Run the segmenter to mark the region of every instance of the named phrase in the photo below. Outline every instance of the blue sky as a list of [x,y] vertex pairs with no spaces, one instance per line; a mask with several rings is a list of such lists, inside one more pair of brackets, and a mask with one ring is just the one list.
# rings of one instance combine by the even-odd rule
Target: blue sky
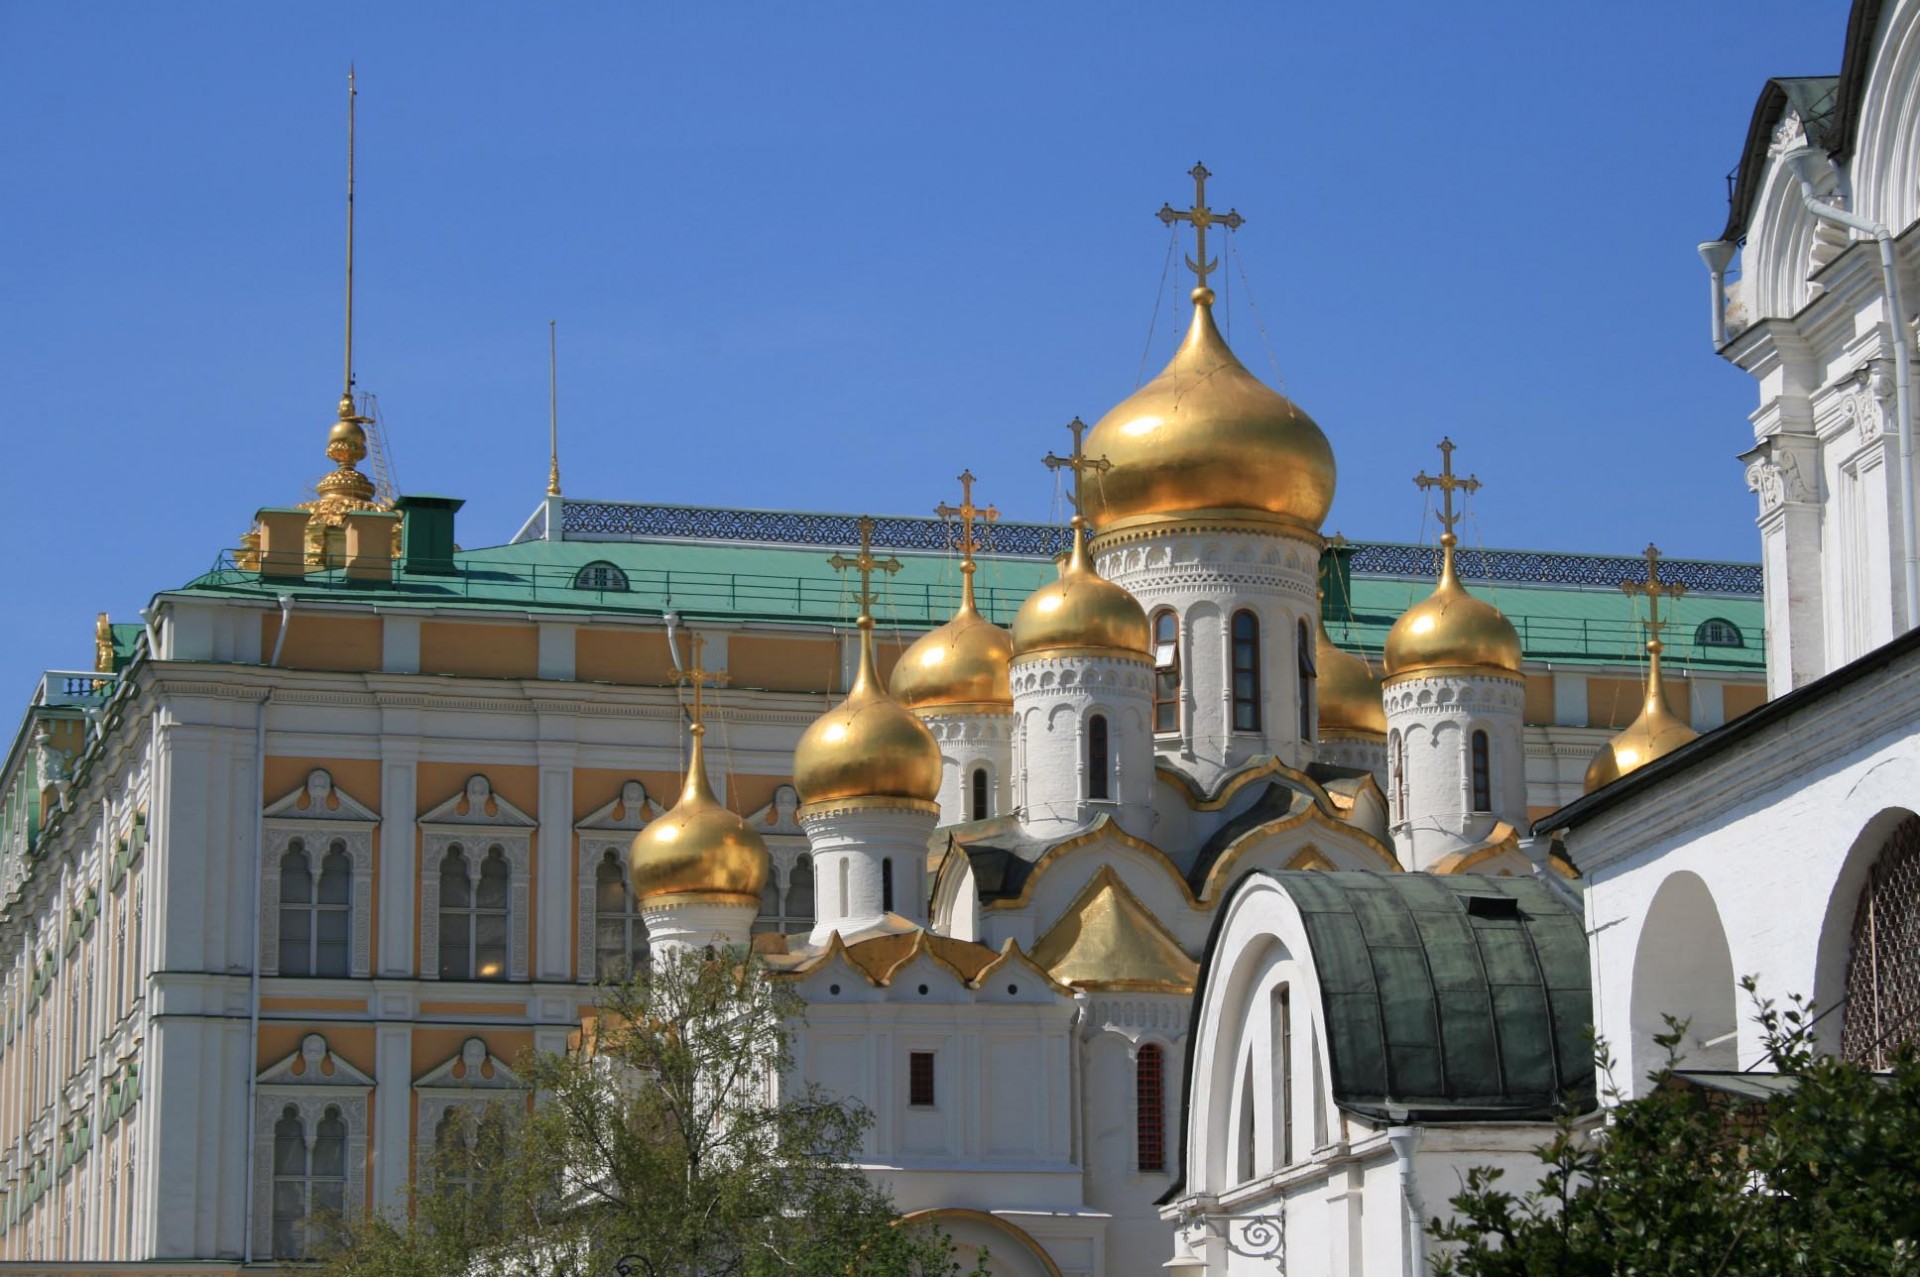
[[952,496],[962,466],[1010,517],[1055,517],[1055,485],[1037,458],[1124,396],[1171,353],[1191,280],[1162,277],[1168,234],[1151,214],[1188,196],[1196,158],[1213,170],[1212,202],[1247,216],[1225,270],[1223,325],[1248,366],[1282,385],[1328,432],[1341,467],[1330,531],[1379,540],[1421,537],[1424,501],[1409,481],[1445,433],[1484,483],[1466,539],[1489,545],[1756,558],[1753,505],[1733,456],[1751,443],[1752,382],[1709,351],[1705,275],[1693,248],[1724,224],[1726,174],[1766,76],[1837,71],[1847,7],[1838,0],[1671,5],[621,4],[0,4],[0,43],[17,52],[0,84],[0,295],[11,456],[0,475],[16,545],[16,608],[0,639],[0,681],[23,696],[40,668],[87,665],[94,611],[121,618],[212,564],[262,506],[298,501],[319,475],[340,379],[344,77],[351,59],[360,74],[357,375],[379,398],[401,488],[466,497],[459,537],[469,548],[505,540],[538,502],[546,470],[547,320],[560,321],[562,463],[569,496],[788,508],[921,512]]

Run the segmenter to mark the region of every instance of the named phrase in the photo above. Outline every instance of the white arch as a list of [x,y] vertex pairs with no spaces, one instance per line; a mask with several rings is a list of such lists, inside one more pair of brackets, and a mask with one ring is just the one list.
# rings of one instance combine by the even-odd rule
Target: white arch
[[1634,954],[1631,987],[1631,1049],[1623,1062],[1628,1074],[1614,1079],[1626,1094],[1638,1095],[1648,1090],[1647,1075],[1664,1064],[1667,1056],[1654,1042],[1654,1036],[1668,1032],[1665,1016],[1687,1021],[1684,1040],[1678,1048],[1681,1066],[1699,1069],[1738,1068],[1738,994],[1729,946],[1717,905],[1704,880],[1690,871],[1677,871],[1662,881],[1646,913]]
[[1816,1024],[1816,1041],[1823,1051],[1838,1054],[1846,1011],[1841,1005],[1846,991],[1855,913],[1870,873],[1896,828],[1917,813],[1898,807],[1884,809],[1867,821],[1849,848],[1834,879],[1817,942],[1812,996],[1819,1012],[1832,1011]]
[[1888,225],[1897,233],[1920,216],[1920,5],[1907,3],[1890,5],[1882,20],[1886,28],[1876,35],[1870,67],[1862,92],[1858,129],[1850,168],[1855,178],[1855,206],[1865,216]]

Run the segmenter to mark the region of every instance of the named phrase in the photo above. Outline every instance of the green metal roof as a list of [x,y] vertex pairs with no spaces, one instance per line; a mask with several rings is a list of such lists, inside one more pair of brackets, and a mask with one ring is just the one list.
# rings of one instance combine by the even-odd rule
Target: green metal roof
[[[692,620],[849,624],[856,613],[849,582],[827,564],[829,547],[676,540],[575,541],[530,540],[455,553],[456,575],[397,575],[390,585],[349,582],[341,571],[311,574],[298,582],[266,581],[226,559],[182,589],[185,593],[270,598],[285,592],[298,598],[402,607],[457,607],[484,610],[656,615],[671,609]],[[1512,618],[1530,660],[1636,665],[1644,639],[1627,598],[1616,588],[1554,584],[1469,585]],[[1743,671],[1763,670],[1762,605],[1756,597],[1688,595],[1675,605],[1678,623],[1668,636],[1669,665]],[[959,600],[960,576],[955,555],[903,552],[901,571],[878,582],[880,629],[915,633],[947,620]],[[1433,587],[1424,579],[1356,574],[1352,576],[1353,617],[1329,624],[1334,641],[1377,658],[1393,620]],[[1022,601],[1055,573],[1047,559],[1030,556],[982,556],[976,582],[981,610],[997,623],[1009,624]],[[1694,643],[1694,627],[1711,616],[1728,620],[1742,632],[1745,647],[1706,648]],[[624,574],[627,590],[575,587],[578,570],[603,561]]]
[[1543,883],[1531,878],[1284,870],[1263,875],[1280,884],[1301,911],[1321,989],[1334,1098],[1345,1109],[1382,1121],[1540,1120],[1551,1117],[1569,1103],[1584,1111],[1596,1102],[1588,950],[1582,920]]

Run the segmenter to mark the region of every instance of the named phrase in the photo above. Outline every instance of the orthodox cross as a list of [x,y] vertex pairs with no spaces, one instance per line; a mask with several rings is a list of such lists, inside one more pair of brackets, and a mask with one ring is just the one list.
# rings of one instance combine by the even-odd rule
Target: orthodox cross
[[872,574],[875,570],[890,574],[899,572],[904,565],[895,557],[877,560],[871,552],[871,535],[877,524],[871,517],[862,515],[857,522],[860,541],[858,555],[851,557],[835,554],[827,561],[836,571],[857,570],[861,583],[858,597],[863,621],[870,623],[871,606],[876,599],[871,589]]
[[1429,475],[1424,470],[1413,480],[1422,491],[1438,488],[1442,492],[1443,511],[1440,517],[1443,528],[1443,537],[1452,539],[1456,525],[1462,516],[1455,512],[1453,494],[1457,491],[1472,494],[1482,486],[1477,477],[1470,475],[1463,479],[1454,475],[1451,459],[1456,447],[1449,438],[1444,437],[1438,446],[1443,455],[1442,473],[1438,477]]
[[943,503],[935,508],[935,514],[943,519],[958,517],[961,521],[961,533],[958,545],[963,560],[962,571],[970,574],[974,571],[973,554],[983,546],[974,536],[975,519],[982,519],[990,524],[998,519],[1000,513],[995,506],[979,507],[972,502],[971,495],[972,485],[976,480],[970,471],[965,471],[958,477],[962,488],[962,500],[958,507]]
[[1069,456],[1063,458],[1050,451],[1043,459],[1043,463],[1051,470],[1069,469],[1073,474],[1074,480],[1069,492],[1069,499],[1075,510],[1075,520],[1083,516],[1082,483],[1087,472],[1102,473],[1112,468],[1112,464],[1107,457],[1091,458],[1085,457],[1083,443],[1087,426],[1077,415],[1068,427],[1073,437],[1073,445]]
[[704,636],[697,632],[690,632],[691,658],[689,669],[676,672],[675,682],[683,686],[690,685],[692,689],[692,733],[704,734],[704,689],[710,686],[716,688],[726,685],[727,674],[705,670],[702,665],[702,655],[705,642]]
[[1234,231],[1246,220],[1233,209],[1219,216],[1205,204],[1205,184],[1211,173],[1198,162],[1190,172],[1195,182],[1194,205],[1187,210],[1176,210],[1168,202],[1156,215],[1169,228],[1179,221],[1189,222],[1196,230],[1196,257],[1187,257],[1187,266],[1196,273],[1198,287],[1207,288],[1207,277],[1218,263],[1207,258],[1207,229],[1216,223]]
[[1631,596],[1646,595],[1650,613],[1647,622],[1650,647],[1659,643],[1661,631],[1671,623],[1659,618],[1659,602],[1662,597],[1676,600],[1686,593],[1687,586],[1680,582],[1667,583],[1660,581],[1657,568],[1661,557],[1656,545],[1650,543],[1642,555],[1648,562],[1646,582],[1623,581],[1620,588]]

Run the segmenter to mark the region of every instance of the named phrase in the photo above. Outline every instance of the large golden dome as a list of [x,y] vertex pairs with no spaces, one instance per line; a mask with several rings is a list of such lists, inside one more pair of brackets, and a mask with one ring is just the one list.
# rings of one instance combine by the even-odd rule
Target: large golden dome
[[1335,646],[1321,621],[1316,620],[1316,690],[1319,734],[1322,738],[1363,737],[1385,739],[1387,728],[1380,680],[1374,676],[1368,660]]
[[903,654],[892,672],[890,688],[893,697],[915,711],[969,708],[1003,710],[1011,708],[1009,667],[1013,652],[1011,635],[977,611],[973,583],[973,563],[963,565],[963,592],[960,606],[951,620],[918,639]]
[[860,666],[853,686],[845,700],[816,719],[803,734],[794,754],[794,784],[804,804],[854,798],[889,798],[931,803],[938,796],[944,763],[937,742],[924,724],[885,691],[873,670],[872,618],[864,613],[860,619]]
[[1331,446],[1317,424],[1292,402],[1257,379],[1236,358],[1219,333],[1211,313],[1212,291],[1204,287],[1193,290],[1194,312],[1189,332],[1170,363],[1159,375],[1106,414],[1094,427],[1085,447],[1091,455],[1105,455],[1112,467],[1086,485],[1089,517],[1100,536],[1138,525],[1204,518],[1272,522],[1316,534],[1335,496],[1336,468]]
[[1669,707],[1660,670],[1661,643],[1655,640],[1647,644],[1650,656],[1649,676],[1642,710],[1636,719],[1597,751],[1585,774],[1583,792],[1592,792],[1697,738],[1699,734]]
[[1467,592],[1458,579],[1454,563],[1455,537],[1450,531],[1442,536],[1442,575],[1432,594],[1406,611],[1393,626],[1385,643],[1384,664],[1388,680],[1424,671],[1460,668],[1518,674],[1522,664],[1522,649],[1516,630],[1499,609]]
[[643,903],[673,896],[721,897],[731,902],[757,904],[769,874],[770,859],[763,840],[743,819],[720,803],[712,792],[705,771],[702,741],[705,728],[697,722],[692,729],[692,744],[684,790],[675,806],[636,834],[629,848],[628,871],[635,897]]
[[1086,551],[1085,520],[1075,515],[1072,547],[1056,581],[1037,589],[1020,607],[1012,626],[1012,648],[1015,658],[1054,652],[1091,649],[1116,652],[1144,658],[1150,655],[1150,629],[1144,609],[1128,591],[1098,575]]

